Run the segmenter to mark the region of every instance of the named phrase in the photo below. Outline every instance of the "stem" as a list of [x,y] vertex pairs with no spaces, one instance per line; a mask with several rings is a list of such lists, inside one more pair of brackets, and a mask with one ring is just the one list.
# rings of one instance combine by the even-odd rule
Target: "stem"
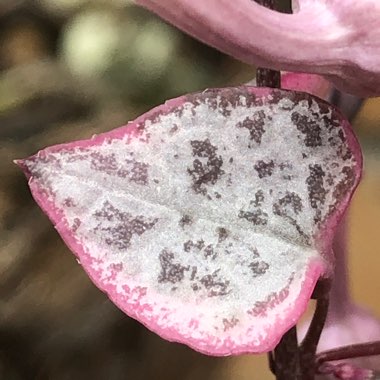
[[257,87],[263,87],[280,88],[281,86],[281,76],[279,71],[263,68],[257,68],[256,71],[256,79]]
[[296,327],[292,327],[287,333],[286,332],[279,343],[276,347],[274,352],[275,366],[275,371],[276,380],[283,380],[298,379],[299,367],[299,354],[297,338],[297,332]]
[[376,341],[374,342],[357,344],[345,346],[330,350],[322,352],[316,356],[316,361],[318,365],[328,361],[344,360],[352,358],[365,357],[369,356],[380,355],[380,341]]
[[[281,76],[280,71],[273,70],[265,68],[258,67],[256,70],[256,81],[257,87],[262,87],[281,88]],[[254,0],[259,4],[270,9],[275,10],[276,8],[276,0]]]
[[[286,332],[274,350],[274,356],[272,352],[268,354],[269,366],[271,370],[275,375],[277,380],[281,380],[300,379],[299,370],[300,365],[299,360],[299,350],[297,338],[297,332],[296,325]],[[280,71],[259,67],[256,71],[256,83],[258,87],[262,87],[281,88],[281,76]],[[254,0],[259,4],[270,9],[275,10],[276,8],[276,0]]]
[[318,343],[327,317],[329,302],[329,293],[331,285],[331,280],[319,280],[316,287],[314,294],[317,298],[317,302],[316,309],[309,328],[305,337],[300,346],[300,363],[302,376],[302,380],[314,380],[316,369],[316,364],[315,360]]

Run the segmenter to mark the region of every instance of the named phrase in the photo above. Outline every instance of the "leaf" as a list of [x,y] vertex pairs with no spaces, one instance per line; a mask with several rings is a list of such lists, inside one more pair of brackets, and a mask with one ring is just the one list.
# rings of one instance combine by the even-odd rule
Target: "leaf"
[[33,196],[52,221],[66,243],[75,254],[95,284],[109,296],[118,307],[166,339],[184,343],[201,352],[213,355],[256,353],[272,350],[286,330],[295,324],[305,308],[318,278],[331,272],[331,242],[335,227],[359,181],[361,166],[361,155],[359,146],[348,124],[337,111],[326,103],[307,94],[262,88],[242,87],[209,90],[168,101],[123,127],[87,140],[50,147],[18,163],[25,170]]
[[246,63],[278,70],[285,70],[324,75],[339,89],[361,97],[380,96],[380,30],[379,26],[380,12],[380,2],[376,0],[346,0],[342,6],[342,0],[305,0],[293,1],[294,14],[290,15],[272,11],[257,4],[252,0],[136,0],[137,4],[144,6],[175,26],[205,43]]

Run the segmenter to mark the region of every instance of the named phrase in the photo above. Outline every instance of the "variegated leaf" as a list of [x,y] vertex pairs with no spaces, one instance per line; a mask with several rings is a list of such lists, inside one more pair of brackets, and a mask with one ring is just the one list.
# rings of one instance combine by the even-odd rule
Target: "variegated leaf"
[[50,147],[19,163],[25,170],[34,197],[53,222],[64,240],[75,254],[95,284],[102,290],[124,311],[166,339],[181,342],[207,354],[224,355],[272,350],[285,331],[295,324],[305,308],[318,278],[331,270],[331,241],[335,227],[359,180],[361,167],[360,149],[349,125],[335,109],[324,102],[307,94],[262,88],[242,87],[210,90],[172,100],[123,127],[87,140]]

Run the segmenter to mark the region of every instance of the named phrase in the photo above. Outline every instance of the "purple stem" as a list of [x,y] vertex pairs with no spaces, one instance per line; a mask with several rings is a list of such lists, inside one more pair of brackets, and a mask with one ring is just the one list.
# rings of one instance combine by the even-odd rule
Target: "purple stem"
[[315,359],[317,348],[322,331],[325,325],[327,315],[329,307],[329,296],[331,285],[331,281],[328,279],[320,279],[318,282],[312,297],[317,299],[316,309],[307,333],[300,346],[300,364],[302,376],[302,380],[314,380],[316,369],[316,363]]
[[319,365],[325,362],[330,361],[344,360],[354,358],[372,356],[376,355],[380,355],[380,341],[376,341],[374,342],[357,344],[345,346],[323,352],[317,355],[316,360]]
[[[274,353],[269,353],[268,357],[269,359],[269,365],[271,370],[275,375],[277,380],[282,380],[299,379],[299,352],[296,325],[284,334],[281,340],[276,347]],[[258,87],[264,87],[281,88],[281,76],[280,71],[259,67],[256,71],[256,83]],[[259,4],[272,10],[276,9],[276,0],[254,0]]]
[[277,71],[265,68],[257,68],[256,73],[256,79],[257,87],[263,87],[280,88],[281,86],[281,75],[279,71]]
[[288,380],[292,379],[296,380],[300,379],[299,368],[299,353],[296,328],[295,326],[285,333],[279,343],[276,347],[274,353],[274,369],[276,380]]

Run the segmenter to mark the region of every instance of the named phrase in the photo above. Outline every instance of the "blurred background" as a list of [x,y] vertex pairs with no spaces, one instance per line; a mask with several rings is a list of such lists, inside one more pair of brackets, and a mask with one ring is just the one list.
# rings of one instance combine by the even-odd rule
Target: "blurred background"
[[[245,83],[254,76],[254,69],[233,60],[195,41],[125,0],[0,0],[0,380],[52,379],[111,380],[175,379],[192,380],[259,380],[272,379],[267,368],[266,357],[209,358],[178,344],[167,343],[119,311],[92,284],[47,219],[33,202],[24,177],[11,160],[25,157],[49,145],[83,138],[118,127],[165,100],[182,94],[207,88]],[[366,170],[363,182],[355,197],[350,214],[350,271],[353,297],[380,317],[380,280],[378,275],[380,262],[378,242],[380,223],[380,100],[373,99],[366,102],[355,120],[355,128],[364,146]]]

